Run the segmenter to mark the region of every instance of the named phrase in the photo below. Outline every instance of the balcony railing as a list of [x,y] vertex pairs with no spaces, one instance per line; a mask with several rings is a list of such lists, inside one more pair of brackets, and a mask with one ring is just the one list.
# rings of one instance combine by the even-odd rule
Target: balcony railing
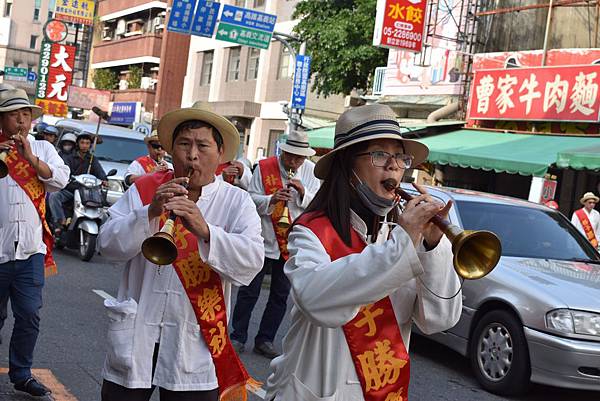
[[162,42],[162,35],[158,34],[144,34],[142,35],[132,36],[120,39],[100,42],[94,46],[93,63],[99,63],[147,56],[160,58]]

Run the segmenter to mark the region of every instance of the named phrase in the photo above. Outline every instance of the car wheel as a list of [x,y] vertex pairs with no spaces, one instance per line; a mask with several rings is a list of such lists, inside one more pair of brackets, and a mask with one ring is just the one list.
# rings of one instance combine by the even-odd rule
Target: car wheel
[[531,372],[528,348],[521,323],[510,312],[502,310],[495,310],[485,314],[475,328],[470,345],[470,359],[472,368],[478,381],[484,389],[493,393],[503,395],[513,395],[525,392],[529,384]]
[[79,248],[79,255],[81,260],[86,261],[90,261],[95,253],[96,247],[96,243],[97,235],[88,233],[82,230],[81,231],[81,240]]

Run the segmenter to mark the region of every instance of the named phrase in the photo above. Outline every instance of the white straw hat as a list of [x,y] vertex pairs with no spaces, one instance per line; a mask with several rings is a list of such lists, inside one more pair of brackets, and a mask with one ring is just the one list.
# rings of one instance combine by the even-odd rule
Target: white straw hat
[[43,112],[42,108],[36,105],[31,104],[28,97],[26,92],[22,89],[10,89],[6,90],[0,90],[0,112],[7,112],[17,110],[24,108],[30,108],[32,113],[32,121],[42,116]]
[[315,155],[316,151],[309,146],[309,141],[306,132],[298,130],[294,130],[289,133],[286,142],[279,145],[280,149],[288,153],[291,153],[296,155],[305,156],[309,157]]

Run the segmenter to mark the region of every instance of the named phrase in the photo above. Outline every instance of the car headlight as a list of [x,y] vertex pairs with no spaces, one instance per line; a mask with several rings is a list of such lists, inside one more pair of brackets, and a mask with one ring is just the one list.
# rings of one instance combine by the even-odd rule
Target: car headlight
[[600,315],[595,313],[565,309],[559,309],[548,312],[546,316],[546,324],[548,328],[567,334],[575,334],[600,336]]
[[122,185],[119,181],[115,180],[108,180],[108,188],[110,191],[117,192],[124,192],[123,189]]

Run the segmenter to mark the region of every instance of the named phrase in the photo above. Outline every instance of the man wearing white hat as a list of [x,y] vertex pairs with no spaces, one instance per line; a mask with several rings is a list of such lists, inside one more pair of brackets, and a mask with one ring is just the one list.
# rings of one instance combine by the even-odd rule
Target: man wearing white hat
[[128,186],[133,184],[138,178],[146,174],[167,170],[172,170],[173,168],[172,164],[166,161],[165,158],[166,153],[159,140],[157,131],[153,131],[143,138],[148,150],[148,155],[141,156],[135,160],[129,165],[124,178],[125,182]]
[[600,213],[594,209],[599,200],[599,199],[593,192],[586,192],[579,201],[584,207],[575,211],[572,217],[571,221],[579,231],[583,233],[593,246],[597,249],[600,242]]
[[[244,392],[249,377],[230,342],[227,331],[232,284],[240,286],[249,284],[261,267],[264,251],[260,230],[260,220],[249,193],[215,178],[216,165],[233,159],[239,146],[239,135],[234,125],[220,115],[194,107],[171,111],[162,117],[158,126],[158,137],[161,145],[173,158],[174,169],[160,171],[139,177],[118,202],[109,209],[109,220],[102,225],[98,240],[98,248],[107,259],[126,263],[116,301],[104,302],[110,319],[108,335],[108,352],[103,371],[102,401],[149,400],[155,387],[159,387],[161,401],[216,401],[228,394]],[[159,266],[146,259],[141,252],[142,243],[163,227],[170,212],[178,216],[173,225],[173,235],[178,254],[173,264]]]
[[301,214],[312,200],[320,185],[320,181],[314,176],[314,163],[305,159],[315,154],[314,150],[310,148],[307,135],[301,131],[291,131],[285,143],[280,145],[281,153],[279,157],[274,156],[261,160],[255,170],[248,190],[257,207],[261,219],[265,250],[265,259],[263,269],[248,286],[239,289],[232,321],[233,329],[231,337],[238,352],[243,352],[248,335],[247,331],[252,312],[260,293],[262,282],[267,270],[271,269],[271,280],[269,297],[254,344],[254,352],[270,358],[278,355],[273,346],[273,340],[285,314],[290,285],[289,281],[283,273],[283,267],[287,258],[287,228],[278,227],[278,223],[287,205],[290,223]]
[[69,170],[50,143],[27,138],[32,119],[41,117],[42,111],[38,106],[30,104],[26,92],[21,89],[11,89],[0,92],[0,122],[2,129],[0,136],[0,151],[8,153],[4,161],[8,169],[8,175],[0,180],[0,266],[0,300],[9,294],[15,321],[9,349],[9,376],[16,389],[37,396],[45,395],[50,391],[31,376],[34,349],[39,332],[40,310],[42,303],[42,291],[45,276],[56,272],[56,266],[52,258],[52,235],[45,219],[45,193],[58,191],[66,185],[69,177]]

